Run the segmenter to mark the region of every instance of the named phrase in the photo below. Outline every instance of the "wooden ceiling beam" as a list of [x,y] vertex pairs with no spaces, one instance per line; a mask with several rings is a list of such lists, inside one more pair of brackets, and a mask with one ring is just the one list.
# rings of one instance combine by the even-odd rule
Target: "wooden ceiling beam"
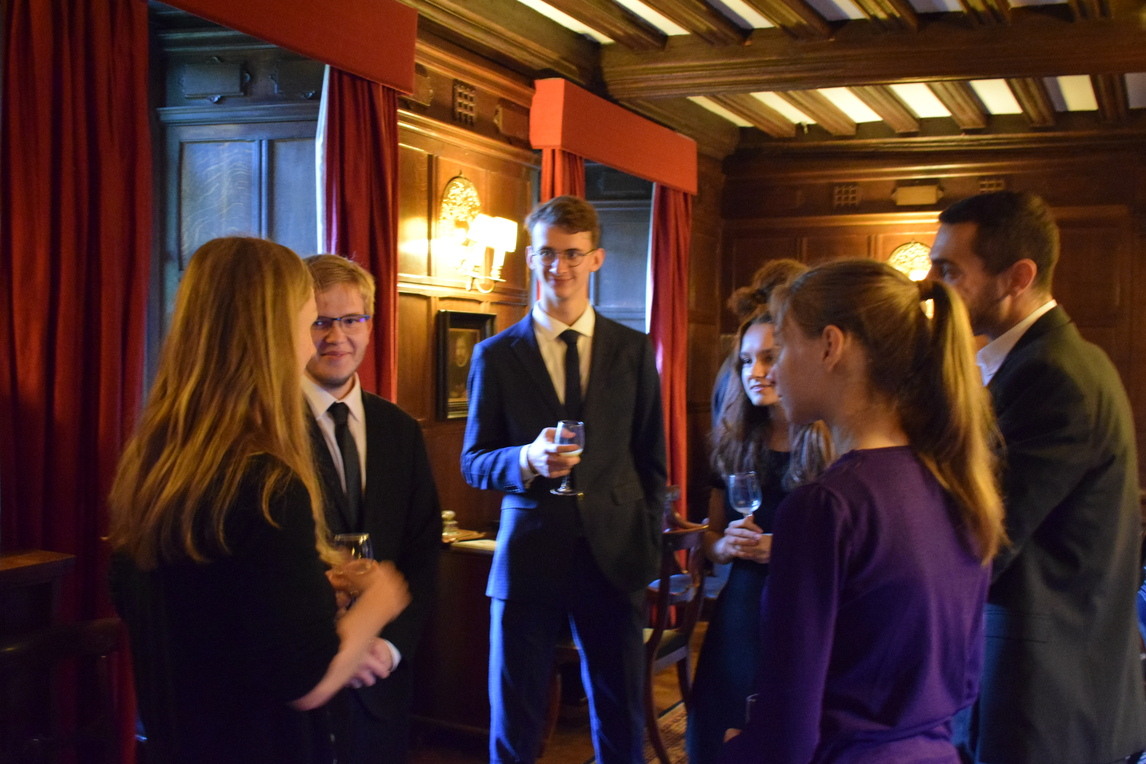
[[1069,0],[1069,6],[1073,14],[1076,19],[1094,19],[1109,18],[1111,11],[1109,4],[1106,0]]
[[710,44],[717,45],[743,44],[749,34],[703,0],[657,0],[656,9],[664,15]]
[[882,86],[857,86],[849,89],[852,93],[871,109],[898,134],[909,134],[919,132],[919,122],[915,115],[907,108],[891,90]]
[[856,6],[870,19],[885,29],[918,31],[920,21],[917,13],[907,0],[853,0]]
[[652,100],[626,100],[623,105],[635,112],[692,138],[697,141],[699,151],[708,156],[723,159],[737,149],[740,137],[740,129],[726,119],[684,98],[671,98]]
[[839,29],[831,40],[795,40],[776,30],[757,30],[746,46],[713,47],[697,39],[672,37],[664,51],[639,54],[619,46],[605,46],[601,52],[603,75],[610,93],[616,98],[650,98],[768,90],[794,90],[842,86],[995,78],[1002,72],[1015,77],[1030,77],[1146,71],[1146,29],[1134,15],[1107,20],[1068,22],[1048,16],[1015,12],[1013,22],[1006,27],[970,28],[957,19],[944,17],[922,26],[917,34],[890,35],[876,30],[870,22],[852,22]]
[[617,43],[635,51],[659,50],[663,48],[667,37],[663,32],[610,0],[547,0],[548,4],[610,38]]
[[1091,82],[1097,101],[1101,120],[1108,123],[1122,123],[1126,121],[1129,115],[1128,96],[1124,77],[1119,74],[1091,75]]
[[755,127],[776,138],[794,138],[796,133],[796,125],[777,111],[750,94],[728,94],[713,96],[712,100],[751,124]]
[[853,137],[856,133],[856,123],[825,96],[816,90],[802,91],[778,92],[779,96],[799,109],[832,135]]
[[1007,0],[959,0],[968,18],[978,26],[991,26],[1010,23],[1011,15],[1011,7]]
[[1045,84],[1041,78],[1007,78],[1006,81],[1032,127],[1037,128],[1049,128],[1055,126],[1055,111]]
[[574,33],[515,0],[484,0],[480,3],[472,3],[465,0],[403,0],[419,12],[419,28],[464,46],[499,63],[532,76],[538,71],[552,71],[584,87],[597,82],[598,45],[584,37]]
[[832,34],[832,28],[820,13],[804,0],[745,0],[745,3],[777,25],[782,32],[790,37],[801,40],[827,40]]
[[943,105],[950,111],[955,122],[962,130],[980,130],[987,127],[987,112],[981,101],[971,86],[965,82],[953,81],[929,83],[929,87]]

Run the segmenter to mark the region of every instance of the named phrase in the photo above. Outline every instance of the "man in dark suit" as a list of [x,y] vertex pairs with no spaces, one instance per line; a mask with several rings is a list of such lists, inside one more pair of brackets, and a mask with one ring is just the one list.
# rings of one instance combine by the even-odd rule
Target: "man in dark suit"
[[441,540],[440,509],[421,430],[416,421],[392,403],[362,390],[357,373],[369,341],[375,282],[368,272],[344,257],[319,254],[306,260],[315,282],[318,318],[311,330],[316,352],[308,363],[303,385],[314,420],[312,431],[325,500],[327,521],[332,533],[369,532],[375,559],[392,561],[408,581],[412,601],[408,608],[382,631],[376,649],[391,665],[390,675],[371,686],[344,691],[330,704],[335,723],[339,762],[404,762],[408,746],[408,720],[413,687],[412,659],[434,597]]
[[977,356],[996,410],[1003,443],[1001,480],[1011,545],[996,558],[985,616],[986,648],[979,701],[960,720],[955,738],[971,761],[993,764],[1115,762],[1146,748],[1146,709],[1135,619],[1135,592],[1138,582],[1140,525],[1135,435],[1128,400],[1116,369],[1102,350],[1085,340],[1051,294],[1053,271],[1059,255],[1058,229],[1045,202],[1031,194],[1000,192],[965,199],[945,210],[931,254],[933,274],[955,288],[967,304],[973,329],[991,340]]
[[[487,589],[491,602],[489,686],[491,707],[490,761],[532,762],[537,756],[545,718],[554,649],[564,622],[570,624],[582,658],[582,676],[588,694],[597,759],[603,764],[642,763],[643,591],[656,574],[666,473],[660,386],[651,345],[646,336],[596,314],[589,302],[589,278],[604,262],[595,209],[581,198],[557,197],[534,210],[527,219],[532,245],[528,250],[529,265],[540,288],[540,298],[526,318],[475,348],[469,384],[470,407],[461,462],[464,477],[471,486],[504,492],[497,545]],[[561,418],[585,421],[586,446],[578,457],[574,446],[554,444],[555,425]],[[556,496],[550,491],[569,473],[580,496]]]

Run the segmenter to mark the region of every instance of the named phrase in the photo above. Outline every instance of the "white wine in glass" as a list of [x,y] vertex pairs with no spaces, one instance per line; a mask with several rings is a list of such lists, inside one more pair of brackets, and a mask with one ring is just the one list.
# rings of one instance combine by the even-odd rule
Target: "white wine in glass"
[[[583,422],[571,420],[560,420],[555,429],[554,442],[560,445],[574,445],[578,447],[574,450],[562,452],[567,455],[581,455],[585,442],[585,426]],[[562,482],[558,487],[551,489],[551,494],[567,496],[582,496],[581,492],[571,486],[571,472],[564,477]]]

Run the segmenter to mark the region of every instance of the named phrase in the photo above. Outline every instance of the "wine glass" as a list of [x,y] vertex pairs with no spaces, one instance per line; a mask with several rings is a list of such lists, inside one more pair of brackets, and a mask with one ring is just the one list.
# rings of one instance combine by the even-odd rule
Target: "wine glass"
[[332,545],[340,551],[347,560],[364,559],[373,559],[373,552],[371,540],[368,533],[342,533],[333,535]]
[[750,472],[735,473],[725,476],[728,489],[728,497],[730,505],[745,517],[751,516],[760,506],[762,502],[762,492],[755,472]]
[[[585,440],[585,427],[583,422],[571,420],[561,420],[557,423],[554,442],[560,445],[573,445],[577,446],[576,450],[563,452],[567,455],[578,455],[582,453]],[[582,496],[581,492],[572,487],[570,482],[571,472],[564,477],[561,484],[556,488],[551,489],[551,494],[569,496]]]
[[341,581],[345,580],[348,593],[353,597],[357,596],[359,589],[356,577],[364,575],[375,565],[372,544],[368,533],[342,533],[333,535],[332,545],[339,554],[343,561],[335,570]]

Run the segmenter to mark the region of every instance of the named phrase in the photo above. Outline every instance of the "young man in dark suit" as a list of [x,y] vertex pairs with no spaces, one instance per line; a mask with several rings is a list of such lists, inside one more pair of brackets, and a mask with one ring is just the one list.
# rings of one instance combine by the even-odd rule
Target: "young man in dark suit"
[[[589,699],[595,750],[601,764],[643,763],[642,701],[644,589],[656,576],[666,471],[660,385],[651,344],[646,336],[597,314],[589,303],[589,279],[605,261],[595,209],[582,199],[565,195],[537,207],[526,220],[531,236],[528,263],[540,288],[540,298],[526,318],[475,348],[469,383],[470,407],[461,461],[463,476],[471,486],[504,492],[496,550],[487,589],[491,602],[489,687],[491,707],[490,761],[531,763],[537,756],[544,724],[554,648],[565,622],[570,623],[582,657],[582,674]],[[580,457],[570,453],[575,447],[554,444],[555,424],[563,418],[585,422],[585,448]],[[569,473],[580,496],[556,496],[550,491]]]
[[434,597],[441,540],[440,509],[421,430],[416,421],[392,403],[362,390],[356,373],[369,343],[375,290],[373,276],[352,261],[335,255],[316,255],[305,260],[315,281],[318,318],[311,330],[316,353],[307,364],[303,387],[315,423],[312,431],[325,500],[327,521],[332,533],[369,532],[375,559],[393,561],[408,583],[412,601],[406,610],[382,631],[376,649],[391,665],[390,675],[371,686],[348,690],[332,701],[339,762],[403,763],[408,749],[408,720],[413,688],[412,659]]
[[987,642],[979,701],[963,717],[955,735],[971,761],[996,764],[1115,762],[1146,748],[1146,714],[1134,600],[1139,576],[1140,519],[1135,438],[1130,407],[1117,371],[1102,349],[1086,341],[1051,295],[1053,273],[1059,254],[1058,230],[1047,204],[1030,193],[999,192],[965,199],[945,210],[931,254],[933,274],[955,288],[968,307],[973,329],[991,340],[977,355],[1004,440],[1002,483],[1010,545],[995,560],[984,624]]

